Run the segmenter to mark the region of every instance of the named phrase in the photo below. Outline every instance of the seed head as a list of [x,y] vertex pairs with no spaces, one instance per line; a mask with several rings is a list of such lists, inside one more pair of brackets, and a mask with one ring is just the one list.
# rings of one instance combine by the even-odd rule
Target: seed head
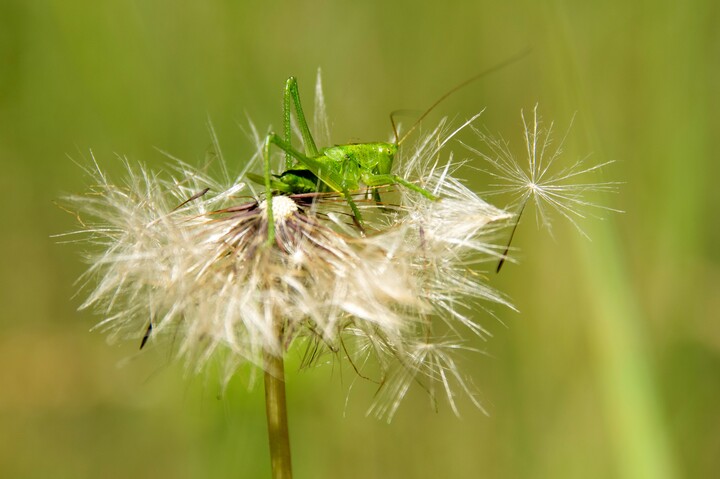
[[[366,222],[360,229],[345,198],[335,192],[272,196],[273,244],[268,244],[267,199],[244,180],[244,172],[261,164],[255,156],[238,177],[218,179],[178,161],[165,176],[125,161],[125,178],[120,182],[111,181],[96,163],[88,171],[94,184],[89,194],[71,198],[81,217],[80,233],[89,246],[89,269],[83,278],[90,293],[80,308],[93,308],[105,317],[99,325],[113,337],[142,339],[153,325],[149,345],[171,338],[178,356],[194,371],[202,369],[214,357],[225,358],[227,380],[243,363],[262,367],[264,355],[304,350],[303,365],[322,362],[329,358],[346,359],[359,376],[374,379],[381,387],[371,411],[389,420],[413,383],[434,395],[438,388],[456,412],[456,390],[464,391],[480,407],[457,361],[456,352],[474,349],[467,344],[468,334],[488,338],[478,315],[494,303],[513,308],[502,294],[490,287],[482,270],[499,259],[498,232],[511,215],[487,203],[458,179],[465,161],[457,161],[444,149],[459,131],[472,125],[479,115],[452,130],[445,119],[427,133],[419,134],[415,146],[405,142],[395,158],[394,173],[441,198],[436,202],[400,184],[378,189],[383,201],[363,190],[351,192]],[[496,167],[503,191],[515,193],[521,203],[533,197],[538,205],[548,203],[572,220],[579,206],[589,206],[578,194],[583,191],[608,188],[612,184],[567,185],[563,182],[600,167],[573,167],[551,175],[550,170],[561,149],[547,156],[550,135],[544,136],[535,113],[534,124],[526,128],[529,168],[519,166],[503,142],[489,141],[492,155],[472,150]],[[327,133],[323,96],[318,88],[316,123]],[[253,128],[258,145],[262,140]]]

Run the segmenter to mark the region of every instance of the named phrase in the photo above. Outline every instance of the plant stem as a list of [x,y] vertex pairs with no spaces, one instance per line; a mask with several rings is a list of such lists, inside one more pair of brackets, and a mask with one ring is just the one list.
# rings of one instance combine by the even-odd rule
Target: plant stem
[[264,358],[265,373],[264,375],[266,410],[272,472],[272,479],[292,479],[292,474],[288,422],[287,418],[286,397],[284,374],[284,363],[283,356],[266,352]]

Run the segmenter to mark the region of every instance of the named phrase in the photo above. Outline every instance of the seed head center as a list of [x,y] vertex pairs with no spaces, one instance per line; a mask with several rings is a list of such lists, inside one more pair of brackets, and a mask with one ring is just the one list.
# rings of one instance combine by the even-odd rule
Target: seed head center
[[[284,221],[291,217],[294,213],[298,211],[298,208],[296,204],[291,198],[284,196],[274,196],[272,199],[272,208],[273,218],[276,223]],[[260,210],[266,211],[267,206],[267,202],[264,200],[259,203]]]

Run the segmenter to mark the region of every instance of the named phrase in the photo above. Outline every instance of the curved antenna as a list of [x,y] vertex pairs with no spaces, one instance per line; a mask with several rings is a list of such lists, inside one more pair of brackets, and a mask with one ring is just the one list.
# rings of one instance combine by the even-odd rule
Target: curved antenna
[[398,132],[396,124],[394,119],[394,115],[398,112],[397,111],[393,111],[390,115],[390,119],[394,135],[395,143],[395,144],[399,144]]
[[[398,140],[396,144],[399,145],[417,128],[423,119],[443,101],[454,93],[471,83],[522,59],[530,53],[531,49],[527,48],[505,60],[500,62],[489,68],[477,74],[457,85],[441,96],[422,114],[408,131]],[[395,125],[391,115],[391,122],[393,122],[393,129],[395,129]],[[397,132],[395,132],[396,137],[397,139]]]
[[419,110],[405,109],[400,109],[390,112],[390,119],[393,130],[396,145],[398,144],[399,138],[397,124],[395,121],[395,117],[399,115],[419,115],[423,113],[423,112]]

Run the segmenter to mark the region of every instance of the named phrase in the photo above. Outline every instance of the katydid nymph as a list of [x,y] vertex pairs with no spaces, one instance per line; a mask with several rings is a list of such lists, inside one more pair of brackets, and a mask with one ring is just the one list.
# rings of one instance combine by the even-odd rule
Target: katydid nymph
[[[392,173],[393,159],[404,137],[394,143],[380,142],[347,144],[318,149],[313,138],[303,111],[296,78],[290,77],[286,82],[284,94],[284,139],[272,132],[266,137],[263,148],[264,166],[264,175],[247,174],[248,178],[265,186],[266,202],[266,209],[268,217],[268,244],[274,243],[274,221],[272,215],[272,193],[291,194],[334,192],[341,194],[351,209],[354,223],[363,231],[363,222],[362,215],[352,195],[359,190],[361,184],[369,188],[399,184],[420,194],[433,201],[439,198],[423,188]],[[278,175],[272,175],[270,167],[270,145],[275,145],[285,152],[285,171]],[[305,148],[305,153],[300,152],[291,145],[291,105],[295,108],[297,121]],[[373,197],[379,202],[379,194],[373,190]]]
[[[307,193],[337,192],[346,200],[351,210],[353,219],[360,232],[364,234],[362,215],[353,197],[363,185],[372,190],[374,200],[379,203],[380,198],[376,188],[393,185],[399,185],[415,192],[432,201],[438,201],[439,197],[422,187],[392,172],[393,162],[399,147],[437,105],[462,87],[525,56],[528,52],[523,52],[478,74],[449,90],[420,115],[412,127],[399,139],[392,114],[391,121],[395,135],[395,143],[383,142],[359,143],[339,145],[318,149],[311,133],[303,111],[296,77],[290,77],[285,83],[283,111],[284,139],[273,132],[269,133],[263,144],[264,175],[246,174],[249,179],[264,186],[268,224],[267,244],[272,245],[275,240],[275,227],[272,208],[272,194],[289,195]],[[271,173],[270,160],[270,145],[275,145],[285,153],[285,171],[276,175]],[[294,148],[291,143],[292,130],[291,119],[291,109],[293,105],[304,146],[304,153]]]

